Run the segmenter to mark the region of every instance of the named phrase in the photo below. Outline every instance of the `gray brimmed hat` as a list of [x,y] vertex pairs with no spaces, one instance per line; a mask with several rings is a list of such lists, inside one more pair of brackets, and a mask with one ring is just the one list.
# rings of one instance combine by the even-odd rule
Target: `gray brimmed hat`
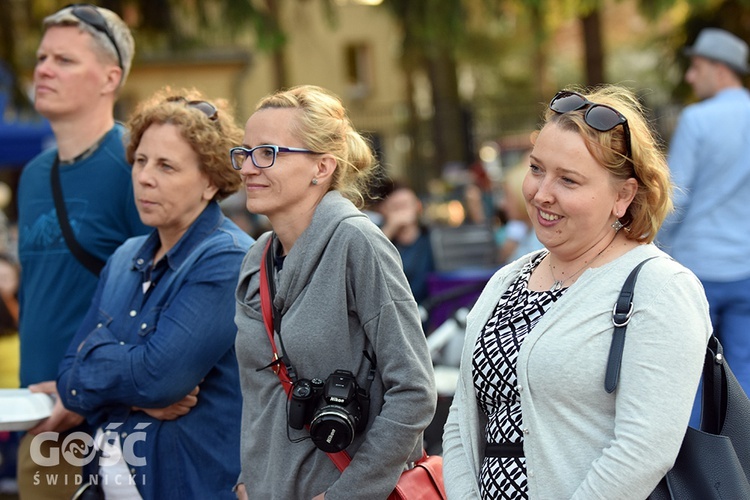
[[705,28],[699,34],[693,46],[684,49],[684,53],[688,56],[699,56],[723,63],[740,74],[745,75],[749,73],[750,69],[748,65],[748,44],[743,40],[729,32],[718,28]]

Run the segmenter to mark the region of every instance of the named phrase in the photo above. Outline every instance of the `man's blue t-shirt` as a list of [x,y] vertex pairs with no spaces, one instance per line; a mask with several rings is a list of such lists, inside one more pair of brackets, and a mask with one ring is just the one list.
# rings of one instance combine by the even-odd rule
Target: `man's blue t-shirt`
[[[22,173],[18,189],[18,250],[22,271],[19,292],[20,309],[19,330],[21,345],[21,364],[20,375],[22,388],[34,383],[56,379],[59,364],[72,338],[89,307],[98,279],[71,254],[62,235],[52,196],[50,173],[58,149],[43,152],[26,165]],[[121,243],[130,237],[146,233],[149,229],[140,220],[133,198],[131,170],[125,159],[123,138],[124,128],[118,124],[109,131],[92,155],[60,168],[61,184],[69,220],[76,238],[84,249],[103,260],[107,259]]]

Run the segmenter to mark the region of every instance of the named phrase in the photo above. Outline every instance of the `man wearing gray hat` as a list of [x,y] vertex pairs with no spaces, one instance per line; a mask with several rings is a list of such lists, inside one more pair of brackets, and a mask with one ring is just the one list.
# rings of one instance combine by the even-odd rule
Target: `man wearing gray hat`
[[[691,61],[684,78],[701,102],[686,107],[680,117],[670,144],[668,162],[676,189],[674,199],[676,210],[663,226],[657,238],[659,244],[677,260],[692,270],[702,282],[709,302],[713,326],[724,347],[726,358],[746,392],[750,393],[750,218],[747,213],[750,202],[750,92],[743,87],[742,77],[748,73],[748,43],[729,32],[714,28],[706,28],[700,32],[693,46],[684,51]],[[698,412],[695,407],[691,424],[697,426],[699,421]]]

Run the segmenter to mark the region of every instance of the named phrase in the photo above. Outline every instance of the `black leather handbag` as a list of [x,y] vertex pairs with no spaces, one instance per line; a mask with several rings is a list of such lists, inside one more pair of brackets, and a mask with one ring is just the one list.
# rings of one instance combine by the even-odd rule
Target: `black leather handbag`
[[[702,405],[700,430],[688,427],[674,466],[660,482],[650,496],[648,500],[689,500],[750,499],[750,401],[726,362],[723,353],[723,348],[717,338],[712,335],[708,342],[703,371]],[[616,387],[625,339],[625,330],[632,314],[632,301],[634,285],[639,271],[645,260],[633,270],[624,285],[613,313],[615,328],[605,379],[605,390],[612,393]]]

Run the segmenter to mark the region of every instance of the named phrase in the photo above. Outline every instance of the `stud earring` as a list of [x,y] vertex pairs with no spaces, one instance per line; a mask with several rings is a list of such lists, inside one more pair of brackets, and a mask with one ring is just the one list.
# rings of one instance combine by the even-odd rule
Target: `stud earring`
[[318,180],[315,178],[313,178],[311,182],[313,185],[317,185],[318,184]]

